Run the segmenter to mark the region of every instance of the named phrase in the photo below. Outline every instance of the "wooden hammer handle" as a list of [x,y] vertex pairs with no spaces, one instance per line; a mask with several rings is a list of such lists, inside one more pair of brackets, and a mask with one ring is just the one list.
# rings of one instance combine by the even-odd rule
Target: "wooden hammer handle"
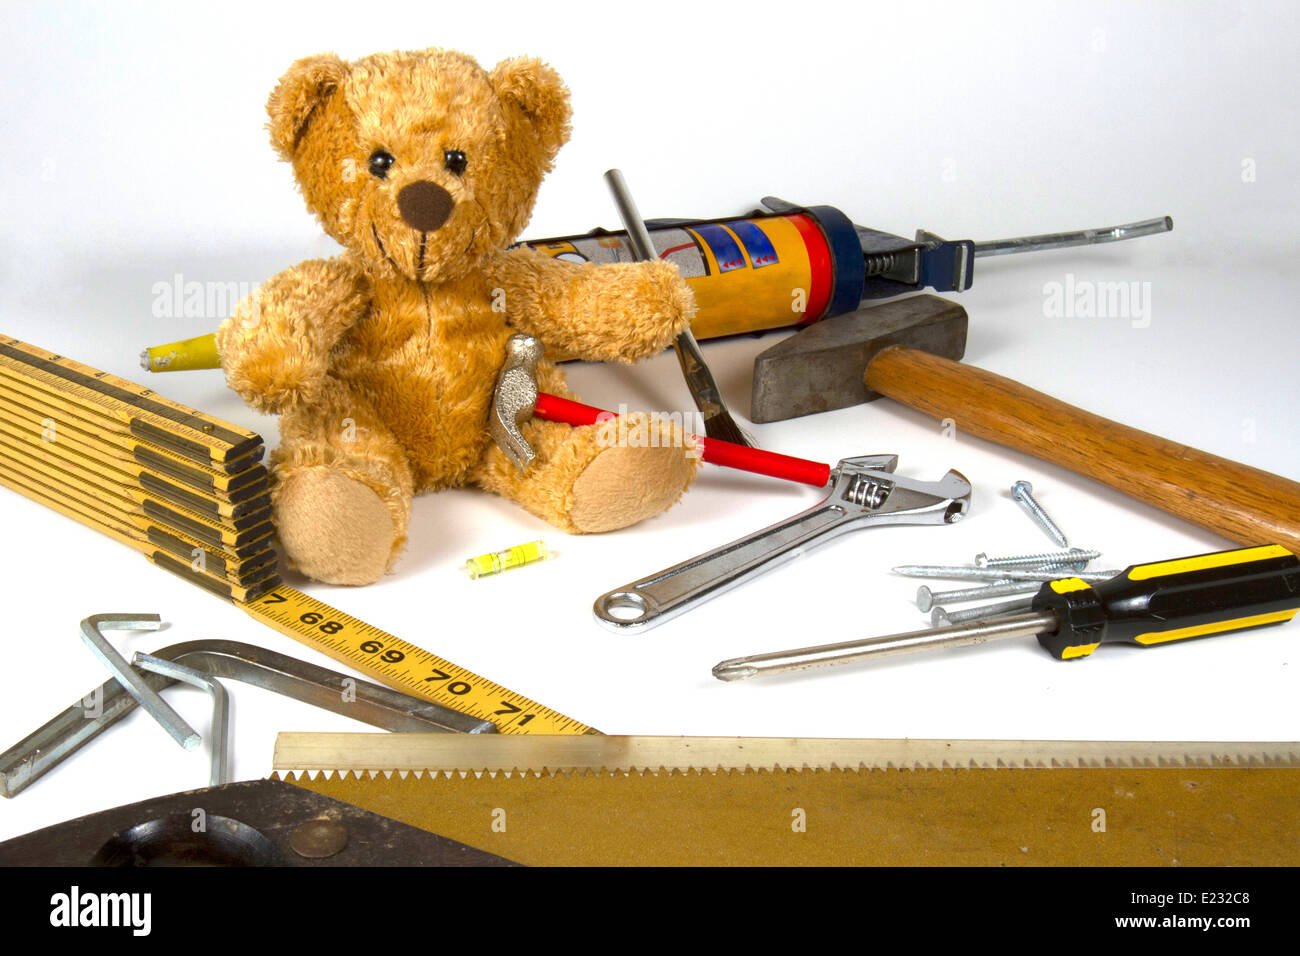
[[959,429],[1070,469],[1241,544],[1278,544],[1300,555],[1300,483],[1101,418],[1001,376],[914,349],[898,346],[883,350],[869,362],[865,378],[868,387],[938,419],[952,419]]

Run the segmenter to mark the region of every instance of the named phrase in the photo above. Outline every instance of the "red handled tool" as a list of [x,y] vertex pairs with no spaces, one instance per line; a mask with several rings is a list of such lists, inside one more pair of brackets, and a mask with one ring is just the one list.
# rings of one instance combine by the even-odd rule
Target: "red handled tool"
[[[820,487],[826,486],[830,479],[831,465],[780,454],[703,436],[691,436],[701,450],[701,458],[708,463]],[[567,399],[539,392],[533,414],[536,418],[578,426],[589,425],[613,420],[617,417],[614,413]]]

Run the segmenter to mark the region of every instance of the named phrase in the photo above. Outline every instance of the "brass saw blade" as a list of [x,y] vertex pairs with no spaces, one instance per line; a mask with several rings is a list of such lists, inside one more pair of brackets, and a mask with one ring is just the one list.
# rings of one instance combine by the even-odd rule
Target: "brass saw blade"
[[[1248,866],[1300,864],[1300,749],[1296,744],[994,741],[928,741],[614,737],[443,737],[436,747],[428,735],[320,735],[282,734],[277,745],[276,767],[309,764],[331,756],[352,761],[337,773],[290,772],[285,778],[303,788],[530,865],[948,866]],[[354,768],[397,762],[427,763],[428,772],[366,772]]]

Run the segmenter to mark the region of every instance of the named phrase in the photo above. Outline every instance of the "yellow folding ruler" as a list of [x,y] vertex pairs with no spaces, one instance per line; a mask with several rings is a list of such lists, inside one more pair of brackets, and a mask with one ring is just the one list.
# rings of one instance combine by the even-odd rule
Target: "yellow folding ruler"
[[688,865],[1247,866],[1300,864],[1300,743],[1235,743],[802,739],[798,738],[515,737],[421,734],[281,734],[274,755],[275,774],[301,787],[522,863],[537,865]]
[[15,339],[0,335],[0,484],[142,552],[149,560],[232,602],[263,623],[393,687],[494,723],[502,733],[593,734],[588,727],[281,583],[271,521],[269,485],[261,436],[157,395],[152,390]]

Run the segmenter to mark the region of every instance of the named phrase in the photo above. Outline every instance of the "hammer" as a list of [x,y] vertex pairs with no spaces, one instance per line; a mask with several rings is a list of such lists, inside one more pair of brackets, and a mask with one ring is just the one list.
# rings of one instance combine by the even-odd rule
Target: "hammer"
[[[506,342],[506,357],[496,383],[489,415],[489,431],[498,447],[522,474],[537,455],[519,428],[532,417],[578,427],[609,422],[618,417],[613,413],[569,399],[539,391],[536,376],[537,363],[544,351],[542,343],[533,336],[517,333]],[[691,436],[701,460],[710,463],[822,488],[834,480],[831,465],[786,455],[706,436]]]
[[1241,544],[1276,543],[1300,555],[1300,483],[1102,418],[1012,380],[956,361],[964,354],[967,317],[962,307],[936,296],[921,295],[854,312],[813,325],[760,354],[755,361],[752,421],[771,422],[857,404],[885,395],[938,419],[948,419],[965,432],[1047,460]]

